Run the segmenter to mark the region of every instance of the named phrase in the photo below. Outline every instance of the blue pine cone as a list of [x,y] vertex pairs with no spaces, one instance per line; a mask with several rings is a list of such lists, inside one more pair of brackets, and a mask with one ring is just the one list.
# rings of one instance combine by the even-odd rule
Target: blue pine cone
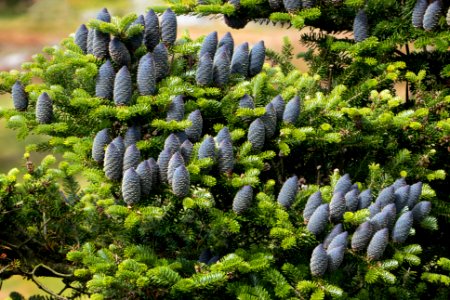
[[252,149],[257,152],[261,151],[264,146],[265,140],[265,129],[263,121],[259,118],[256,118],[250,125],[248,131],[247,137],[248,141],[252,144]]
[[169,8],[162,14],[161,21],[161,39],[166,45],[171,46],[175,43],[177,35],[177,19],[175,13]]
[[298,177],[294,175],[286,180],[281,188],[277,198],[277,202],[281,205],[286,208],[289,208],[295,200],[296,196],[298,192]]
[[92,158],[98,163],[102,163],[104,160],[105,152],[105,148],[111,141],[111,139],[108,128],[103,129],[96,133],[96,135],[93,142],[92,149]]
[[323,244],[319,244],[313,251],[311,256],[310,263],[310,270],[312,275],[315,276],[323,276],[327,270],[328,266],[328,255],[323,246]]
[[319,205],[310,218],[308,223],[307,226],[307,230],[317,236],[319,234],[326,228],[328,222],[329,216],[329,204],[327,203],[326,203]]
[[412,229],[413,221],[413,214],[410,210],[400,216],[397,220],[392,231],[392,240],[396,243],[404,243],[408,237],[411,227]]
[[253,188],[249,185],[245,185],[237,192],[233,200],[232,207],[233,211],[238,214],[240,214],[246,211],[251,205],[251,204],[253,197]]
[[299,117],[300,113],[300,98],[297,96],[295,96],[287,103],[284,109],[283,116],[282,118],[284,123],[295,124],[297,121]]
[[147,53],[146,55],[142,56],[140,60],[138,65],[136,81],[137,81],[137,87],[140,95],[153,95],[156,91],[156,71],[155,62],[152,53]]
[[305,222],[308,222],[310,218],[318,206],[319,207],[322,203],[323,201],[321,191],[316,191],[318,192],[313,193],[308,199],[303,212],[303,217]]
[[116,106],[125,106],[130,104],[132,95],[132,86],[131,75],[127,67],[128,66],[123,66],[117,73],[115,77],[113,94],[113,98]]
[[389,234],[387,227],[382,229],[378,230],[373,236],[367,248],[367,257],[372,260],[378,260],[382,257],[385,250],[388,244]]
[[160,33],[158,16],[156,14],[153,9],[150,9],[147,13],[145,17],[144,43],[144,44],[149,52],[153,51],[155,47],[159,44],[160,40]]
[[51,99],[49,95],[45,92],[43,92],[38,98],[36,104],[36,119],[38,123],[43,124],[48,124],[52,122],[53,116],[53,104]]
[[106,60],[106,62],[101,65],[99,69],[98,75],[96,80],[95,95],[97,97],[107,99],[113,99],[114,82],[116,74],[115,73],[114,68],[110,60]]
[[28,97],[25,91],[25,89],[23,85],[20,81],[16,81],[12,87],[12,92],[11,90],[14,108],[19,111],[24,111],[27,109],[28,105]]
[[178,197],[185,197],[189,194],[190,184],[190,175],[188,171],[184,165],[182,165],[175,169],[172,180],[172,190],[174,194]]
[[141,185],[140,178],[138,174],[133,167],[125,171],[122,181],[122,195],[123,199],[127,205],[131,205],[136,203],[139,202],[141,195]]
[[107,147],[105,152],[104,165],[103,169],[107,178],[111,180],[117,181],[121,178],[122,174],[123,159],[123,155],[118,148],[114,142],[111,142]]
[[374,232],[372,224],[368,221],[366,221],[358,226],[353,235],[351,241],[351,248],[356,251],[360,251],[365,249],[370,241]]

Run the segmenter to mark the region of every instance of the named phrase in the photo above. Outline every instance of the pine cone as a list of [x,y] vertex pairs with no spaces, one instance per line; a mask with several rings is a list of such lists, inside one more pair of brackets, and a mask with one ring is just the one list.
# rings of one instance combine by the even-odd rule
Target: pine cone
[[188,195],[189,194],[190,182],[190,175],[188,171],[184,165],[182,165],[175,169],[172,180],[172,190],[175,195],[179,197],[184,197]]
[[122,175],[123,155],[117,147],[114,142],[111,142],[107,147],[105,152],[104,165],[104,169],[105,175],[108,179],[116,181],[120,180],[120,179]]
[[377,198],[376,197],[375,203],[379,204],[380,208],[382,208],[388,204],[393,203],[395,203],[394,189],[393,186],[389,186],[380,191]]
[[247,17],[243,16],[235,16],[233,15],[229,16],[225,14],[223,15],[225,24],[230,27],[234,29],[241,29],[245,27],[249,21]]
[[105,152],[105,148],[111,141],[111,140],[108,127],[104,129],[99,131],[96,135],[93,142],[92,149],[92,158],[98,163],[102,163],[104,160]]
[[437,26],[442,10],[442,2],[439,0],[435,0],[435,1],[428,5],[428,6],[423,17],[423,27],[426,31],[430,31],[435,27]]
[[120,67],[125,66],[129,67],[131,63],[131,57],[129,52],[127,48],[123,42],[117,37],[115,37],[110,41],[109,46],[109,53],[111,58],[116,65]]
[[185,131],[178,131],[173,133],[177,136],[178,140],[179,138],[180,144],[181,144],[188,139],[187,135]]
[[298,192],[298,177],[294,175],[286,180],[281,188],[277,198],[277,202],[281,205],[286,208],[289,208],[295,200],[296,196]]
[[295,13],[299,11],[300,10],[302,5],[302,1],[300,0],[283,0],[283,5],[286,10],[287,11],[291,13]]
[[394,183],[392,185],[394,189],[395,190],[399,189],[399,188],[407,185],[406,181],[403,177],[399,177],[401,178],[396,179]]
[[126,150],[124,154],[123,163],[123,171],[125,171],[131,167],[136,168],[138,165],[140,161],[140,152],[134,143],[126,148]]
[[147,53],[146,55],[142,56],[139,62],[136,79],[137,83],[137,87],[140,95],[153,95],[156,91],[156,68],[154,59],[152,53]]
[[206,136],[202,142],[199,148],[198,153],[198,159],[208,158],[212,158],[214,160],[216,156],[215,142],[212,136]]
[[99,70],[98,75],[96,81],[96,87],[95,96],[100,98],[109,99],[113,99],[114,81],[116,75],[113,66],[110,61],[111,60],[106,60],[106,62],[102,64]]
[[358,195],[359,191],[356,189],[352,189],[344,195],[346,208],[347,211],[351,211],[353,212],[357,210],[358,206]]
[[395,204],[388,204],[381,210],[386,214],[387,222],[387,227],[391,230],[393,227],[395,223],[396,219],[396,214],[397,210],[396,209]]
[[351,248],[356,251],[360,251],[365,249],[367,246],[374,232],[372,224],[368,221],[366,221],[358,226],[353,235],[351,241]]
[[92,54],[98,59],[103,59],[107,58],[108,54],[108,48],[110,40],[110,34],[108,33],[104,33],[98,30],[94,30],[93,35]]
[[86,54],[87,52],[88,33],[89,31],[85,24],[81,24],[79,28],[77,30],[75,34],[74,41],[77,46],[82,50],[83,54]]
[[144,43],[147,49],[148,52],[153,51],[157,44],[158,45],[160,40],[160,36],[159,21],[157,16],[151,8],[147,13],[145,17]]
[[237,46],[237,47],[232,57],[231,64],[231,74],[239,74],[247,78],[249,66],[249,47],[247,42],[245,42]]
[[342,263],[344,258],[345,251],[345,247],[341,246],[330,249],[327,250],[328,260],[328,269],[331,273],[332,272],[338,269]]
[[143,41],[145,29],[145,20],[143,15],[139,15],[138,18],[130,25],[136,25],[138,24],[143,26],[144,27],[144,31],[130,37],[126,40],[126,44],[130,52],[133,53],[141,46]]
[[136,126],[135,125],[128,127],[128,128],[125,134],[124,141],[124,146],[125,148],[133,144],[136,144],[141,138],[141,130],[140,126]]
[[114,138],[111,143],[115,143],[114,144],[117,148],[117,149],[122,157],[124,157],[123,156],[125,152],[125,147],[124,140],[121,136],[117,136],[119,137]]
[[263,121],[265,129],[265,138],[268,139],[272,138],[274,135],[276,130],[277,122],[276,112],[275,109],[271,103],[268,103],[265,107],[265,114],[259,118]]
[[413,218],[415,223],[419,223],[420,222],[430,213],[431,209],[431,202],[427,201],[421,201],[417,203],[412,210]]
[[170,184],[172,184],[172,178],[176,168],[177,168],[182,165],[185,165],[183,158],[180,152],[178,151],[174,153],[170,159],[168,165],[168,174],[167,172],[168,182]]
[[326,250],[329,246],[332,240],[338,235],[343,232],[343,228],[342,223],[338,223],[340,224],[335,225],[331,231],[326,237],[323,242],[324,247]]
[[192,122],[191,126],[185,129],[187,136],[192,142],[196,142],[199,141],[202,135],[203,125],[203,119],[201,113],[199,109],[196,110],[190,113],[187,119]]
[[370,223],[371,223],[374,230],[375,231],[377,231],[381,229],[386,228],[388,227],[389,221],[386,211],[381,211],[375,215],[370,219]]
[[396,222],[392,232],[392,240],[396,243],[404,243],[406,240],[412,227],[413,221],[413,215],[411,211],[408,211],[400,216]]
[[396,190],[395,189],[394,195],[395,201],[396,211],[400,212],[407,204],[408,203],[410,187],[411,186],[407,185],[401,187]]
[[283,122],[287,123],[294,124],[296,123],[299,117],[300,113],[300,99],[298,96],[294,96],[286,105],[283,114]]
[[149,195],[153,187],[153,181],[152,174],[153,176],[152,170],[148,161],[146,160],[140,163],[136,169],[137,174],[139,175],[141,186],[141,193],[144,195]]
[[360,42],[368,38],[368,19],[366,14],[364,10],[360,9],[356,15],[354,20],[353,27],[354,39],[356,42]]
[[422,182],[418,182],[410,186],[410,188],[408,200],[408,205],[409,209],[411,209],[415,206],[419,199],[421,195],[422,191],[422,186],[423,186]]
[[234,40],[230,32],[227,32],[222,38],[219,42],[217,48],[222,48],[220,47],[225,46],[225,48],[223,48],[227,50],[228,57],[232,57],[233,55],[234,44]]
[[178,151],[181,145],[181,144],[177,136],[173,133],[171,133],[166,139],[164,143],[164,149],[166,149],[170,151],[170,156],[177,151]]
[[16,81],[12,87],[12,92],[11,90],[14,108],[19,111],[24,111],[27,109],[28,105],[28,97],[25,91],[25,89],[23,85],[20,81]]
[[303,217],[305,222],[308,222],[310,218],[318,206],[319,207],[322,203],[323,201],[321,191],[316,191],[318,192],[313,193],[308,199],[303,212]]
[[132,95],[132,84],[130,72],[126,66],[123,66],[118,72],[115,77],[114,84],[113,98],[116,106],[124,106],[130,104]]
[[169,73],[169,69],[168,52],[166,47],[163,43],[159,43],[154,49],[153,52],[153,56],[155,64],[155,68],[156,80],[159,81],[166,77]]
[[97,14],[96,19],[105,22],[111,22],[111,16],[107,8],[104,8]]
[[161,38],[162,42],[169,46],[171,46],[175,43],[177,35],[177,19],[175,13],[169,8],[162,14],[161,21]]
[[203,41],[202,45],[200,49],[199,56],[200,58],[204,56],[206,53],[212,59],[214,56],[217,49],[218,42],[218,38],[217,31],[214,31],[205,37]]
[[339,247],[343,247],[345,248],[347,247],[348,239],[348,232],[346,231],[343,232],[335,236],[332,240],[328,246],[328,250]]
[[169,149],[165,149],[160,152],[160,153],[158,157],[157,162],[159,173],[159,178],[161,183],[167,183],[168,181],[168,164],[172,154]]
[[328,222],[329,214],[329,205],[328,203],[324,203],[319,206],[314,212],[311,216],[307,225],[307,230],[317,236],[319,234],[326,228]]
[[90,29],[88,31],[87,39],[87,43],[86,48],[87,54],[93,54],[93,49],[94,35],[94,31],[96,30]]
[[276,112],[277,117],[277,121],[279,122],[283,120],[283,115],[285,107],[285,102],[281,96],[282,95],[278,95],[274,97],[271,102]]
[[348,173],[345,174],[339,178],[334,187],[333,192],[334,193],[338,192],[339,191],[345,195],[345,194],[351,190],[352,184],[350,177]]
[[253,190],[251,186],[250,185],[246,185],[241,188],[236,194],[233,200],[232,207],[233,211],[237,214],[240,214],[246,211],[251,205],[251,204],[253,197]]
[[122,181],[122,195],[124,200],[127,205],[131,205],[136,203],[139,202],[141,195],[141,187],[140,178],[139,176],[133,167],[125,171]]
[[228,127],[225,126],[218,132],[215,138],[214,138],[217,144],[220,144],[223,140],[227,140],[231,142],[232,141],[230,133]]
[[381,258],[382,257],[388,243],[389,236],[387,228],[384,228],[377,231],[372,238],[367,248],[367,257],[372,260],[377,260]]
[[230,60],[227,53],[226,46],[222,46],[222,47],[218,49],[213,62],[213,80],[214,84],[220,87],[226,85],[229,79],[230,71]]
[[334,191],[330,204],[330,220],[333,222],[339,222],[341,221],[346,210],[346,205],[344,195],[341,191],[337,191],[335,193]]
[[252,149],[257,152],[261,151],[264,146],[265,140],[265,131],[264,124],[260,118],[256,118],[250,125],[248,131],[247,137],[248,141],[252,144]]
[[53,106],[52,101],[48,94],[44,91],[38,98],[36,104],[36,119],[38,123],[43,124],[48,124],[52,122],[53,116]]
[[320,276],[324,275],[327,269],[328,265],[328,256],[323,246],[323,244],[320,244],[313,250],[312,255],[310,261],[310,266],[311,274],[314,276]]
[[151,170],[152,176],[152,186],[155,187],[157,186],[159,179],[159,167],[157,163],[154,158],[149,158],[147,161],[149,166]]
[[219,169],[221,173],[231,173],[233,169],[234,165],[234,156],[232,143],[230,139],[224,138],[226,139],[222,140],[219,144],[218,151],[218,157]]
[[374,203],[371,204],[368,208],[370,212],[370,215],[368,215],[372,218],[375,215],[381,211],[381,207],[379,203],[374,202]]
[[367,208],[371,204],[372,198],[371,189],[366,189],[359,194],[358,199],[358,210]]
[[202,56],[201,56],[198,63],[196,74],[196,81],[197,85],[202,86],[207,86],[212,84],[213,80],[213,62],[209,55],[210,54],[206,54]]
[[169,108],[167,112],[166,120],[169,121],[175,120],[176,121],[181,121],[183,120],[185,111],[184,106],[183,96],[179,95],[173,98],[170,104]]
[[191,158],[191,157],[193,150],[193,144],[187,139],[181,144],[180,148],[180,152],[186,164],[188,164]]
[[254,45],[249,54],[249,76],[252,77],[256,75],[261,72],[264,63],[265,57],[265,48],[264,41],[261,41]]

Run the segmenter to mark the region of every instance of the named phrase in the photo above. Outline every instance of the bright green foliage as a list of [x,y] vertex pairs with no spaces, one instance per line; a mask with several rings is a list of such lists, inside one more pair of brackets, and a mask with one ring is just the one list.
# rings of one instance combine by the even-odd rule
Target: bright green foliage
[[[161,15],[161,37],[158,16],[150,10],[143,24],[134,13],[122,18],[110,17],[105,9],[88,27],[86,53],[72,37],[63,41],[60,47],[47,48],[23,66],[22,71],[0,72],[0,92],[11,92],[15,82],[21,81],[29,101],[27,110],[1,109],[0,114],[22,139],[30,134],[45,134],[49,138],[26,149],[27,168],[0,175],[1,279],[17,274],[34,279],[44,274],[63,278],[73,297],[88,293],[92,299],[319,299],[330,298],[419,299],[446,296],[448,261],[436,265],[433,256],[440,257],[446,246],[438,242],[447,232],[448,205],[443,182],[449,169],[448,146],[448,91],[441,76],[447,57],[447,38],[440,22],[430,33],[412,27],[410,19],[414,2],[368,1],[364,8],[370,25],[367,39],[359,43],[316,31],[301,36],[316,48],[303,55],[311,65],[311,74],[298,72],[292,65],[292,48],[286,42],[281,53],[266,51],[263,42],[253,46],[250,56],[250,77],[229,75],[234,42],[230,34],[225,36],[214,54],[212,78],[199,80],[201,39],[193,40],[187,33],[175,41],[172,14]],[[173,0],[173,12],[223,13],[227,23],[240,28],[257,15],[292,24],[296,28],[311,24],[329,32],[349,30],[356,14],[363,5],[362,1],[347,1],[340,5],[323,4],[288,14],[279,2],[275,12],[266,2],[248,1],[225,3],[209,0],[200,5]],[[116,95],[96,96],[96,83],[112,54],[97,45],[100,36],[109,41],[119,38],[132,57],[126,81],[116,79]],[[387,243],[383,252],[372,236],[375,212],[383,214],[385,230],[397,221],[392,234],[403,243]],[[139,61],[153,50],[155,80],[146,92],[139,88]],[[35,121],[38,97],[46,92],[53,102],[54,118],[42,125]],[[91,157],[96,134],[108,128],[112,141],[106,146],[103,166]],[[413,208],[420,200],[432,202],[432,211],[419,222],[403,222],[404,215],[414,216]],[[58,168],[49,168],[57,160],[51,155],[35,166],[31,158],[37,150],[49,150],[61,155]],[[438,50],[399,54],[400,45],[407,44],[414,38],[418,49],[432,43]],[[388,213],[397,203],[396,191],[412,183],[402,212]],[[138,150],[140,155],[123,174],[125,146]],[[203,130],[194,137],[187,133],[196,121],[194,111],[201,112]],[[405,100],[396,94],[393,86],[406,81],[410,92]],[[345,199],[348,192],[361,190],[357,207]],[[251,189],[253,196],[234,201],[237,191]],[[114,92],[111,69],[106,79],[105,92]],[[308,198],[320,191],[321,202],[307,205]],[[169,164],[173,156],[183,157],[183,164]],[[141,34],[143,45],[130,42]],[[406,182],[392,185],[400,175]],[[406,199],[398,192],[399,207]],[[336,226],[330,222],[331,205]],[[295,99],[289,106],[282,99]],[[78,177],[83,180],[82,189],[77,183]],[[351,250],[344,247],[351,238]],[[154,8],[160,14],[167,8]]]

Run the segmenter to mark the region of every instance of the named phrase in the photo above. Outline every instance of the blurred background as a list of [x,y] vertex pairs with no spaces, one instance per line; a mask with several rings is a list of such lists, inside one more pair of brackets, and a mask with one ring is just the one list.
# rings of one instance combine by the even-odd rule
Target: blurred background
[[[131,12],[144,15],[148,7],[165,4],[162,0],[117,0],[113,1],[97,0],[0,0],[0,71],[19,69],[22,62],[29,61],[32,55],[40,52],[44,46],[58,44],[61,39],[75,32],[81,23],[86,23],[95,16],[101,8],[107,7],[111,14],[121,16]],[[296,30],[272,25],[261,25],[251,22],[243,29],[235,30],[227,27],[221,17],[214,19],[185,16],[178,18],[178,35],[188,30],[192,38],[196,38],[214,31],[218,32],[219,38],[228,31],[232,33],[236,46],[245,41],[252,45],[261,40],[265,41],[266,47],[276,50],[281,50],[283,37],[288,36],[291,40],[295,49],[294,53],[301,51],[298,41],[300,33]],[[25,145],[40,137],[30,137],[25,140],[17,141],[15,132],[5,127],[5,121],[0,119],[0,172],[6,172],[14,167],[24,167],[23,155]],[[0,284],[0,299],[6,299],[12,290],[18,291],[26,297],[38,293],[45,295],[31,282],[16,276]],[[12,102],[10,94],[0,94],[0,108],[12,107]],[[56,291],[61,283],[55,279],[45,279],[46,284]],[[306,71],[306,65],[299,60],[294,61],[301,71]]]

